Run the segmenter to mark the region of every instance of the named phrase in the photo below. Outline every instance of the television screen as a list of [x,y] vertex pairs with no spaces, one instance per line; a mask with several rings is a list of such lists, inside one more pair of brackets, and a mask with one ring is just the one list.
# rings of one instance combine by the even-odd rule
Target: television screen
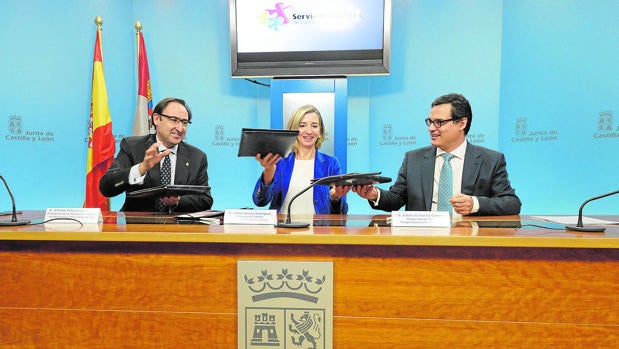
[[365,75],[389,75],[390,51],[391,0],[230,0],[231,77],[299,77]]

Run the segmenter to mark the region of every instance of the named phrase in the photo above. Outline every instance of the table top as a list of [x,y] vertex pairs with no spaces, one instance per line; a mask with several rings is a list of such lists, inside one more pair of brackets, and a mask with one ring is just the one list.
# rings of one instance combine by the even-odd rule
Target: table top
[[[368,245],[449,246],[537,247],[556,248],[619,248],[619,225],[606,225],[605,232],[591,233],[566,230],[563,225],[539,219],[535,216],[506,216],[464,217],[459,221],[452,221],[451,228],[393,227],[389,224],[390,214],[366,215],[319,215],[294,217],[312,223],[306,228],[285,228],[268,225],[231,225],[179,224],[174,216],[146,213],[114,212],[103,213],[103,224],[81,224],[69,221],[43,223],[46,211],[23,211],[18,218],[31,220],[30,225],[14,226],[0,226],[0,241],[42,241],[143,242],[213,243],[303,244]],[[619,216],[595,216],[613,222],[619,221]],[[0,220],[5,221],[10,220],[10,216],[3,216]],[[279,215],[281,220],[286,217]]]

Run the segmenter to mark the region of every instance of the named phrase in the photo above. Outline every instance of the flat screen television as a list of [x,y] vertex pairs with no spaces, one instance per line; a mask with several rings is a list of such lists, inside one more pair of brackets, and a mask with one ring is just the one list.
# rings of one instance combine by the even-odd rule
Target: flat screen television
[[391,0],[229,0],[231,76],[240,78],[257,77],[310,77],[364,75],[388,75],[390,71]]

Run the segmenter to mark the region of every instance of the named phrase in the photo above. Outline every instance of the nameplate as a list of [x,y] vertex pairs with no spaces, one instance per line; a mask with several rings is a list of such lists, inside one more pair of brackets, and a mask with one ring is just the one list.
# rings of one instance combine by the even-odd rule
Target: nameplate
[[277,210],[263,210],[241,209],[226,209],[224,212],[224,225],[229,224],[263,225],[270,225],[274,226],[277,225]]
[[392,226],[409,227],[450,227],[451,225],[449,212],[445,211],[392,211],[391,224]]
[[62,223],[66,224],[69,221],[77,221],[83,224],[96,224],[102,222],[102,214],[100,208],[47,208],[44,221],[46,223]]

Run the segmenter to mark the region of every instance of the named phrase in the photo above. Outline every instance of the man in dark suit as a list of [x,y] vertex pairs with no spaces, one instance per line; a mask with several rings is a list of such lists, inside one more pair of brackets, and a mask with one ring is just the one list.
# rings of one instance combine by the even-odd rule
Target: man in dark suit
[[[207,170],[208,164],[206,154],[199,149],[183,141],[186,135],[187,127],[191,122],[192,114],[190,109],[184,100],[176,98],[166,98],[158,103],[153,110],[152,119],[157,133],[144,136],[134,136],[125,138],[121,141],[119,153],[110,167],[100,181],[99,190],[105,197],[112,197],[124,192],[128,192],[162,185],[162,178],[161,169],[168,167],[168,171],[164,170],[164,177],[168,178],[169,184],[176,184],[208,186],[208,177]],[[213,203],[213,199],[209,190],[204,193],[198,194],[177,195],[166,197],[127,198],[120,211],[157,211],[196,212],[210,209]]]
[[431,146],[418,149],[406,153],[396,180],[389,190],[380,189],[370,185],[353,187],[352,190],[369,200],[371,207],[387,211],[398,211],[403,205],[407,211],[429,211],[441,210],[440,205],[439,185],[443,164],[447,161],[450,165],[451,179],[451,183],[447,197],[445,209],[461,215],[512,215],[520,213],[521,203],[510,184],[506,168],[506,162],[503,154],[480,146],[469,144],[466,138],[472,122],[472,112],[468,100],[460,94],[449,94],[440,97],[433,101],[429,117],[425,120],[431,139]]

